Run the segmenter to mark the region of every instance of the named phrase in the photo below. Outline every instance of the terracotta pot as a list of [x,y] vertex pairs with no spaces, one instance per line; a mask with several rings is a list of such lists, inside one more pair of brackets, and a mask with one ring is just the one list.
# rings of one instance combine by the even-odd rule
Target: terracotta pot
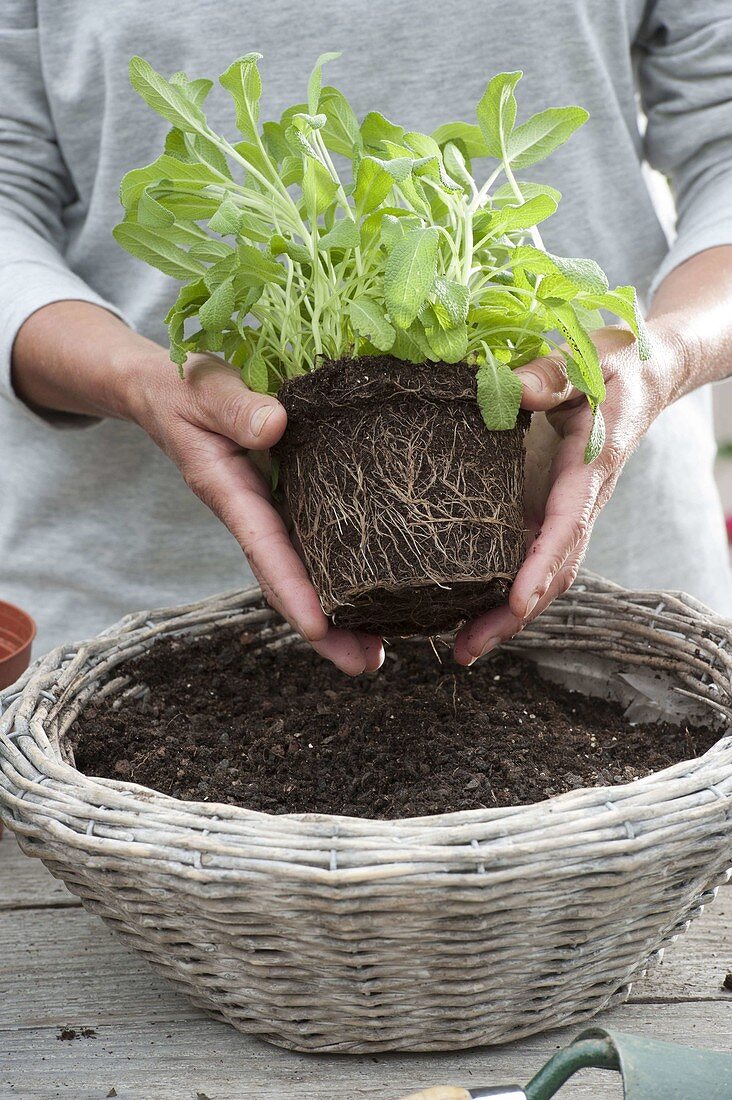
[[22,610],[12,604],[0,600],[0,690],[8,687],[16,681],[29,665],[30,661],[32,643],[36,633],[36,625],[32,618]]

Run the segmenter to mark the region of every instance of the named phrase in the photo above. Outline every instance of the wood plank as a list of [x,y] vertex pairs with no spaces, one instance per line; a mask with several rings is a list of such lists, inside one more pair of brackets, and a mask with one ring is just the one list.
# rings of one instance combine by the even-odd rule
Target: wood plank
[[[309,1056],[280,1051],[212,1021],[181,1021],[168,1030],[164,1024],[150,1025],[144,1019],[98,1028],[96,1038],[59,1042],[54,1029],[24,1029],[2,1034],[3,1057],[0,1072],[0,1096],[37,1100],[72,1096],[77,1100],[98,1100],[114,1088],[121,1100],[181,1100],[202,1094],[212,1100],[321,1100],[397,1100],[414,1089],[434,1084],[461,1084],[469,1087],[514,1082],[524,1084],[558,1047],[569,1041],[579,1029],[557,1032],[506,1047],[445,1055]],[[603,1024],[672,1041],[711,1047],[732,1043],[732,1004],[716,1003],[697,1004],[692,1011],[685,1005],[644,1006],[632,1004],[603,1017]],[[613,1074],[584,1072],[562,1091],[562,1100],[622,1100],[619,1078]]]
[[26,857],[21,851],[13,834],[6,828],[0,841],[0,911],[38,907],[80,907],[80,901],[70,893],[62,882],[56,879],[48,872],[39,859]]

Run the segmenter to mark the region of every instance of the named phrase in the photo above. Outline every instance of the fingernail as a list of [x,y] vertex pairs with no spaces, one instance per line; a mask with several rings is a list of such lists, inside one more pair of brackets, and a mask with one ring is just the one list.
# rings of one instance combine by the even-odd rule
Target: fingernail
[[500,637],[493,636],[487,639],[479,655],[481,657],[485,656],[502,642]]
[[517,370],[516,373],[525,388],[536,394],[540,394],[544,391],[544,386],[542,378],[531,371]]
[[260,406],[253,414],[251,418],[251,430],[255,436],[259,436],[269,418],[274,410],[274,406],[269,404],[264,406]]
[[537,605],[540,598],[540,593],[534,592],[529,598],[526,605],[525,618],[529,617]]

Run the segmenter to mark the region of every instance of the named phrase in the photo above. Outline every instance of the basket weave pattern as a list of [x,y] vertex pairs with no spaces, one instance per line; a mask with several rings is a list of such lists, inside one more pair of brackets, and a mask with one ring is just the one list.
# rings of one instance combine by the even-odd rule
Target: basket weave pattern
[[[86,702],[131,689],[114,669],[164,636],[203,633],[220,624],[235,623],[256,636],[251,645],[284,648],[299,641],[252,589],[181,608],[134,615],[82,646],[51,651],[0,699],[0,813],[28,854],[37,856],[122,937],[196,1004],[241,1029],[290,1048],[312,1051],[438,1050],[501,1042],[588,1017],[627,993],[631,981],[711,898],[732,862],[732,738],[724,736],[709,753],[633,783],[571,792],[536,805],[478,810],[400,821],[364,820],[326,815],[270,815],[219,804],[183,802],[129,783],[83,776],[74,768],[66,734]],[[673,594],[631,593],[585,573],[575,587],[515,641],[517,650],[599,662],[609,683],[634,670],[670,685],[675,698],[703,708],[727,730],[732,716],[732,628],[692,600]]]

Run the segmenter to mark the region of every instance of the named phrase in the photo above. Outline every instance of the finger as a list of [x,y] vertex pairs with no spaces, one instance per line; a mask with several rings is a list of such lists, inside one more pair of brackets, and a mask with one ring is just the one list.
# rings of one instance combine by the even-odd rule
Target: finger
[[[380,639],[371,639],[368,648],[360,634],[341,630],[331,627],[324,639],[310,643],[314,650],[334,664],[348,675],[355,677],[367,671],[376,671],[383,660],[383,649]],[[381,651],[381,658],[377,663],[375,655],[376,650],[375,641]]]
[[530,617],[561,568],[570,556],[587,543],[597,510],[597,502],[605,480],[605,474],[599,465],[586,466],[583,461],[584,440],[574,435],[565,439],[557,455],[553,468],[553,484],[547,502],[541,529],[531,546],[513,584],[509,598],[509,606],[517,619],[524,620]]
[[529,618],[524,625],[537,619],[549,606],[553,601],[567,592],[576,579],[580,567],[586,551],[589,539],[587,539],[572,553],[568,557],[561,565],[543,596],[539,600]]
[[466,624],[459,630],[454,642],[454,657],[458,664],[471,665],[478,658],[487,654],[498,645],[512,637],[522,629],[522,622],[513,613],[507,604],[488,612],[476,619]]
[[374,672],[381,668],[385,658],[385,652],[382,638],[372,634],[368,634],[357,631],[356,635],[360,641],[363,648],[366,661],[366,671]]
[[[516,369],[514,373],[523,384],[522,407],[531,411],[548,411],[568,401],[583,401],[583,396],[568,380],[566,372],[566,360],[559,349],[552,354],[538,358]],[[623,327],[606,326],[591,335],[601,361],[604,356],[621,351],[634,343],[634,335]],[[603,373],[607,380],[610,364],[603,362]]]
[[323,656],[347,674],[355,676],[378,665],[376,647],[380,640],[371,638],[368,647],[353,633],[334,629],[323,612],[304,565],[291,543],[284,523],[267,498],[266,490],[258,474],[238,451],[222,453],[220,447],[214,446],[215,456],[208,464],[200,460],[196,472],[185,475],[189,485],[224,523],[242,547],[267,601]]
[[244,449],[263,450],[272,447],[282,437],[288,419],[284,408],[275,398],[253,392],[247,388],[236,371],[226,364],[211,359],[196,364],[186,373],[195,422],[201,427],[232,439]]
[[189,486],[230,530],[244,551],[270,605],[277,610],[309,641],[324,639],[330,624],[321,607],[303,564],[291,543],[282,519],[266,497],[266,490],[259,474],[238,450],[223,452],[214,442],[212,459],[207,461],[199,448],[194,465],[181,464],[182,471]]
[[521,405],[525,409],[532,411],[548,411],[572,398],[581,396],[568,381],[564,358],[559,354],[538,358],[514,371],[515,376],[521,381],[523,389]]

